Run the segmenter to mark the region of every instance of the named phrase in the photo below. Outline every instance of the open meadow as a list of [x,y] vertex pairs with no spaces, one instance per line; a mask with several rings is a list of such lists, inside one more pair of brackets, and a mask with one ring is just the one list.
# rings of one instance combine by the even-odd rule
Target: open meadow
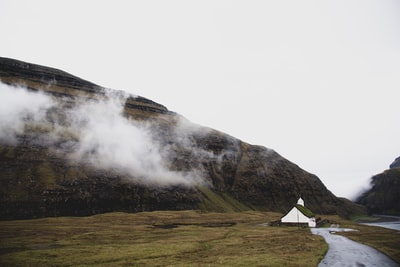
[[245,266],[316,266],[328,248],[320,236],[312,235],[308,229],[293,227],[270,227],[262,224],[279,218],[280,214],[255,212],[227,213],[202,213],[195,211],[158,211],[138,213],[111,213],[86,217],[62,217],[0,222],[0,266]]
[[[202,213],[198,211],[156,211],[137,213],[110,213],[86,217],[63,217],[8,221],[0,221],[0,266],[316,266],[326,252],[328,247],[321,236],[312,235],[308,228],[267,226],[266,223],[279,219],[282,214],[263,212],[210,213]],[[348,221],[339,221],[346,226],[353,227],[358,225]],[[360,226],[365,231],[374,231],[376,227]],[[391,241],[398,242],[400,237],[398,233]],[[394,232],[383,229],[382,235]],[[337,216],[329,219],[339,219]],[[381,244],[381,249],[387,246]]]

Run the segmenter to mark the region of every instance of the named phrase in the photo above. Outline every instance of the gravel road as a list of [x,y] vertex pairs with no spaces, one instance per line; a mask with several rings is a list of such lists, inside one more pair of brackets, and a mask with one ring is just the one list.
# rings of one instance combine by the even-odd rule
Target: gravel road
[[370,247],[351,240],[343,236],[333,234],[336,232],[343,231],[352,231],[351,229],[339,228],[312,228],[311,232],[317,235],[321,235],[329,245],[328,251],[325,257],[318,266],[321,267],[327,266],[334,267],[360,267],[364,266],[367,267],[371,266],[384,267],[394,267],[399,265],[388,257],[380,252]]

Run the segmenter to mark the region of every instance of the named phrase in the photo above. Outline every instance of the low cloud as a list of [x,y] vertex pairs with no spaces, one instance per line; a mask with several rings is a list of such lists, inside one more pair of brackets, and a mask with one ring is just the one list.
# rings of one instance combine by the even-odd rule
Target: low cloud
[[17,142],[16,136],[23,133],[28,123],[31,123],[43,121],[47,111],[54,105],[53,101],[47,96],[41,93],[34,93],[22,88],[16,88],[0,83],[0,141],[3,143],[9,143],[13,144]]
[[[159,135],[154,132],[155,127],[148,122],[139,121],[127,118],[123,113],[124,105],[127,96],[123,93],[105,89],[106,97],[100,100],[78,99],[72,100],[68,98],[60,99],[38,92],[34,92],[0,83],[0,143],[17,144],[22,136],[34,129],[41,131],[32,141],[48,146],[60,153],[64,153],[69,160],[76,161],[84,161],[99,169],[112,169],[125,174],[130,177],[136,182],[146,184],[167,186],[172,185],[178,185],[191,186],[205,183],[203,178],[201,166],[185,171],[177,171],[172,169],[170,159],[175,152],[173,148],[174,144],[165,145],[161,144]],[[174,132],[174,142],[179,142],[179,146],[191,149],[193,142],[190,138],[190,131],[195,130],[191,124],[179,119]],[[202,157],[210,158],[214,157],[213,153],[198,148],[192,152]]]

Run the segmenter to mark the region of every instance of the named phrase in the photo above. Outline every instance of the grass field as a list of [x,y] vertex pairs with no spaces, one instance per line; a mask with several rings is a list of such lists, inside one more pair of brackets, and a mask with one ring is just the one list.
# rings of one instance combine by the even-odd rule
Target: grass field
[[131,214],[125,213],[111,213],[87,217],[65,217],[10,221],[0,221],[0,266],[316,266],[326,252],[327,246],[320,236],[312,235],[308,229],[299,229],[295,227],[271,227],[262,224],[277,219],[282,215],[274,213],[248,212],[228,213],[203,213],[195,211],[158,211]]
[[[197,211],[155,211],[157,212],[127,213],[110,213],[87,217],[64,217],[9,221],[0,221],[0,266],[316,266],[326,252],[328,247],[320,236],[312,235],[308,228],[266,226],[265,223],[279,219],[282,214],[249,211],[243,212],[213,213],[204,213]],[[335,216],[323,216],[323,218],[340,224],[341,226],[360,230],[356,232],[342,233],[350,238],[374,247],[388,255],[396,261],[400,263],[400,235],[397,231],[361,225]]]

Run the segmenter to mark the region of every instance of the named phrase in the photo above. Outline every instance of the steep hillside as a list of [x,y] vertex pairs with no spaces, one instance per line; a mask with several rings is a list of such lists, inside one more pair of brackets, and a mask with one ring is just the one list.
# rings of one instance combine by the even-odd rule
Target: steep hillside
[[372,177],[371,182],[372,187],[357,198],[356,202],[367,207],[368,211],[373,214],[381,214],[396,215],[400,215],[400,163],[399,165],[400,156],[390,165],[390,169],[386,170],[383,172]]
[[0,116],[0,218],[24,218],[65,215],[86,215],[112,211],[136,211],[198,209],[217,211],[235,211],[251,209],[285,212],[294,204],[300,194],[306,201],[306,205],[317,214],[339,214],[344,216],[359,211],[359,206],[334,196],[316,176],[303,170],[274,151],[264,147],[251,145],[221,132],[194,124],[163,106],[143,97],[128,95],[122,91],[106,89],[59,70],[6,58],[0,58],[0,92],[4,107]]
[[397,157],[394,161],[394,162],[390,164],[390,169],[399,168],[400,168],[400,157]]

